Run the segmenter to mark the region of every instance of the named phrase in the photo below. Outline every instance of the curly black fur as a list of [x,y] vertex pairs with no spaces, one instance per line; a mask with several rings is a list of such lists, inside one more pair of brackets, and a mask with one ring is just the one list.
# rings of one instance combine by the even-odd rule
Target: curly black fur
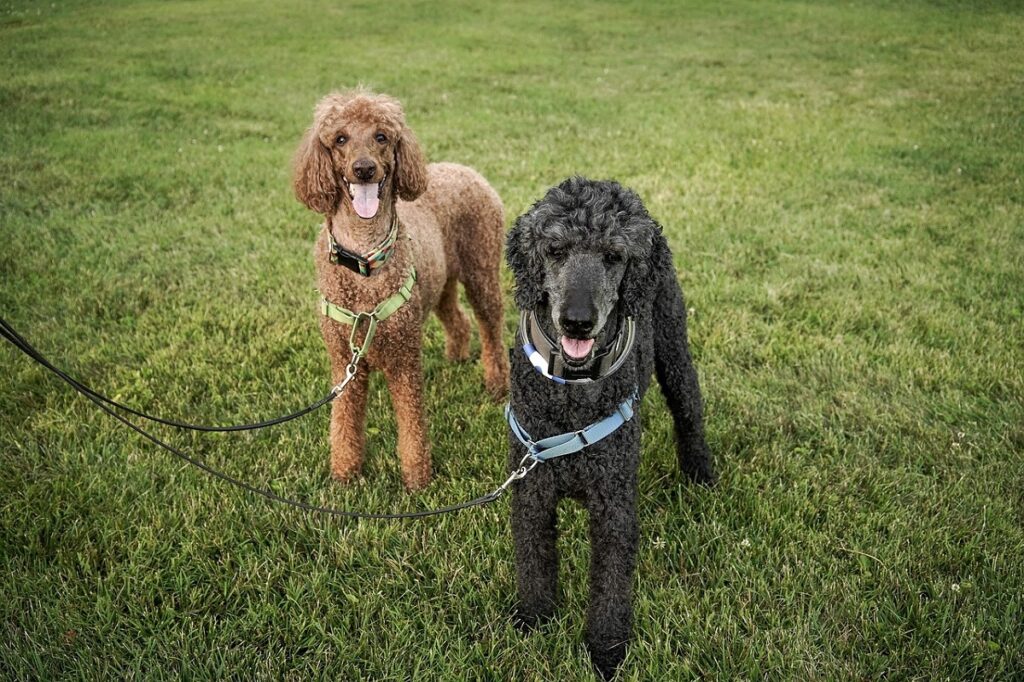
[[[631,314],[637,323],[637,342],[631,356],[617,372],[593,384],[560,385],[538,374],[519,348],[511,349],[511,406],[521,424],[534,440],[583,428],[607,416],[636,389],[642,398],[655,372],[674,420],[679,466],[692,480],[710,485],[716,478],[703,432],[700,388],[687,344],[686,309],[666,240],[636,194],[616,183],[572,177],[556,187],[517,220],[507,239],[507,260],[515,276],[517,306],[534,311],[557,339],[559,311],[552,308],[552,272],[561,272],[553,260],[572,263],[574,254],[590,254],[590,263],[606,262],[604,280],[621,273],[611,301],[597,301],[614,315]],[[590,599],[585,640],[594,665],[605,678],[612,677],[623,659],[632,626],[632,584],[639,532],[636,513],[637,469],[640,452],[640,420],[636,417],[606,439],[578,453],[541,464],[513,487],[512,521],[517,571],[519,623],[530,626],[552,615],[556,604],[558,561],[556,550],[557,502],[564,496],[583,502],[589,513],[591,550]],[[516,468],[525,454],[524,446],[510,434],[509,469]],[[606,291],[595,284],[593,292]]]

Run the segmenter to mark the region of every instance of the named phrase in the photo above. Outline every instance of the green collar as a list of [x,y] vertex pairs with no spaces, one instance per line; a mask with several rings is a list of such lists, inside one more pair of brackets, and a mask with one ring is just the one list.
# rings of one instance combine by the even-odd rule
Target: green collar
[[[412,267],[409,275],[398,291],[380,303],[370,312],[355,312],[333,303],[321,296],[321,313],[326,316],[338,322],[352,327],[349,341],[351,350],[355,359],[364,357],[373,339],[376,329],[377,323],[383,321],[392,315],[411,299],[413,287],[416,281],[416,270]],[[366,320],[366,334],[362,344],[357,346],[355,339],[360,323]]]
[[328,238],[328,252],[330,263],[341,265],[364,276],[368,276],[383,265],[394,252],[398,234],[398,224],[397,213],[394,213],[388,234],[382,242],[368,254],[362,255],[348,250],[337,243],[333,236],[332,225],[329,217],[327,222]]

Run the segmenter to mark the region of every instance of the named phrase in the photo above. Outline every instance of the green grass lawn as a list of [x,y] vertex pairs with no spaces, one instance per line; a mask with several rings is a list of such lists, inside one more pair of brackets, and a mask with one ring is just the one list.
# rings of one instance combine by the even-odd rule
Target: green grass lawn
[[[645,400],[635,638],[622,679],[1021,679],[1024,661],[1024,30],[1020,3],[911,2],[583,3],[303,3],[5,2],[0,10],[0,312],[51,358],[100,391],[167,416],[223,423],[277,415],[324,394],[329,366],[317,328],[311,250],[318,220],[290,194],[290,156],[321,94],[362,83],[400,98],[429,158],[474,165],[496,186],[511,219],[572,172],[616,179],[636,189],[666,230],[691,308],[691,340],[705,393],[708,436],[723,476],[713,492],[685,486],[675,468],[669,415],[657,390]],[[351,522],[294,513],[213,481],[117,425],[4,343],[0,355],[0,678],[186,678],[592,680],[582,641],[589,550],[584,512],[568,503],[561,509],[563,603],[556,621],[526,637],[510,625],[515,582],[507,501],[445,518],[405,522]],[[372,385],[366,477],[347,489],[328,479],[327,412],[257,434],[198,436],[159,429],[166,438],[232,474],[288,496],[357,510],[413,510],[483,494],[503,478],[507,434],[500,406],[486,401],[479,364],[446,363],[440,325],[430,320],[425,355],[436,480],[424,494],[402,491],[389,398],[381,380]],[[515,326],[510,276],[503,270],[509,343]]]

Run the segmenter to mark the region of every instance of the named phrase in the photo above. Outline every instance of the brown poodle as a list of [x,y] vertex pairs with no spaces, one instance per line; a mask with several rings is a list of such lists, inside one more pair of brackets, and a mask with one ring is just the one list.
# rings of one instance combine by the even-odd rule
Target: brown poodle
[[[325,97],[316,107],[314,121],[297,151],[294,178],[295,194],[307,207],[327,217],[314,248],[319,290],[326,300],[355,312],[368,312],[402,288],[414,265],[417,277],[409,301],[379,325],[366,357],[346,391],[333,402],[330,431],[332,475],[344,483],[358,475],[364,458],[366,401],[370,368],[382,370],[390,390],[398,428],[398,447],[405,486],[412,491],[428,485],[431,474],[430,449],[423,402],[422,327],[430,311],[436,311],[445,331],[447,358],[457,360],[468,358],[470,325],[458,302],[458,282],[462,283],[479,324],[486,389],[497,398],[507,391],[509,366],[502,339],[503,301],[498,277],[504,233],[503,204],[484,178],[469,167],[448,163],[426,164],[418,142],[406,123],[400,103],[391,97],[359,90]],[[330,358],[335,383],[343,379],[350,359],[350,327],[322,315],[321,328]],[[331,251],[360,255],[373,254],[396,230],[398,237],[385,262],[374,261],[365,275],[330,258]]]

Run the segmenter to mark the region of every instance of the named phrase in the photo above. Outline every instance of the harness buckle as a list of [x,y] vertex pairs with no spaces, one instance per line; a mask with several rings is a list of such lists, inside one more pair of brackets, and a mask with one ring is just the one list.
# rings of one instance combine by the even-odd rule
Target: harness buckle
[[574,432],[574,436],[579,438],[584,445],[584,446],[588,446],[592,443],[588,439],[586,435],[585,430],[581,429]]

